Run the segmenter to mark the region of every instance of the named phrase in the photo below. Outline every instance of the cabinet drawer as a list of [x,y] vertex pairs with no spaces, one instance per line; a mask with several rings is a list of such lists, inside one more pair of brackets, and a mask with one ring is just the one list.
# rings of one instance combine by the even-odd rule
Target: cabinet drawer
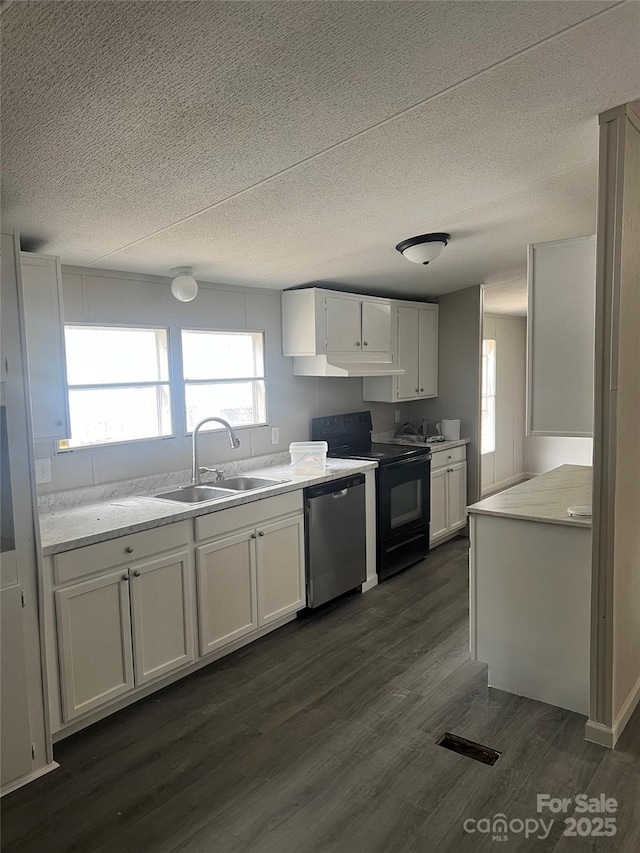
[[431,469],[435,470],[458,462],[466,461],[466,446],[462,445],[448,450],[432,451]]
[[195,523],[195,533],[196,541],[201,541],[227,534],[240,529],[253,527],[270,519],[302,511],[303,503],[303,493],[301,489],[277,496],[254,501],[248,504],[216,512],[196,518]]
[[63,584],[81,577],[95,574],[103,570],[121,565],[187,544],[189,541],[190,521],[183,521],[168,524],[157,528],[128,535],[58,554],[53,557],[54,579],[56,584]]

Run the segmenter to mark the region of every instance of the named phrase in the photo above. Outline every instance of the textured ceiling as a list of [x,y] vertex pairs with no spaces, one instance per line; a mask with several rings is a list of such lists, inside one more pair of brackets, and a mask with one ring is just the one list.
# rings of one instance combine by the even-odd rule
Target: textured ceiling
[[[166,274],[171,265],[192,264],[200,279],[278,288],[316,281],[374,291],[433,295],[480,282],[512,281],[523,274],[526,243],[594,232],[598,112],[640,95],[640,4],[596,2],[155,2],[71,2],[15,2],[3,13],[3,223],[18,228],[43,251],[59,254],[64,262]],[[446,230],[454,236],[445,253],[428,269],[407,263],[392,248],[399,239],[426,230]]]
[[527,283],[525,278],[501,284],[484,287],[484,313],[494,315],[518,316],[527,317]]

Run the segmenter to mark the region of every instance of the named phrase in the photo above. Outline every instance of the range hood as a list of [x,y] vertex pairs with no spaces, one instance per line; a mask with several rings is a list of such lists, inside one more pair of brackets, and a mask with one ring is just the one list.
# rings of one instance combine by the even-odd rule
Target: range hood
[[311,356],[294,356],[293,361],[294,375],[324,377],[369,377],[403,375],[405,370],[394,366],[390,361],[380,361],[366,360],[354,354],[354,360],[346,359],[343,353],[339,357],[329,354],[322,354]]

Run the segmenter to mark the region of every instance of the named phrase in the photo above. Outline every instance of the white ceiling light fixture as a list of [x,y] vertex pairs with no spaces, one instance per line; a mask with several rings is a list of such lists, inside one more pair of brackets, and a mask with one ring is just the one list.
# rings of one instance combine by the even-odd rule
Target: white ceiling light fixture
[[403,240],[396,245],[396,250],[402,254],[406,259],[414,263],[426,265],[437,258],[450,240],[450,234],[446,233],[428,233]]
[[177,267],[171,269],[170,273],[172,277],[171,290],[175,298],[183,302],[188,302],[193,300],[197,296],[198,290],[198,285],[196,280],[193,276],[193,271],[192,267]]

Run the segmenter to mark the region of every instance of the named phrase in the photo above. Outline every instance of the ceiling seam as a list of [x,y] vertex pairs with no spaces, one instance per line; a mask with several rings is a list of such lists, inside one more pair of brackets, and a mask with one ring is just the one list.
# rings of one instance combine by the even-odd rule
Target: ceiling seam
[[91,266],[141,243],[175,228],[275,180],[327,154],[336,150],[369,133],[419,109],[425,105],[461,88],[508,64],[513,61],[580,28],[586,24],[606,15],[620,7],[636,0],[620,0],[610,6],[512,54],[485,68],[425,98],[418,102],[319,151],[213,203],[202,209],[190,214],[100,256],[86,264]]
[[[445,217],[439,217],[440,221],[444,218],[458,215],[482,206],[496,202],[522,192],[537,185],[556,178],[567,173],[597,162],[597,159],[592,158],[546,176],[530,183],[525,184],[518,188],[502,195],[490,198],[459,209],[448,212]],[[311,265],[307,264],[287,270],[257,281],[256,284],[262,284],[276,279],[283,276],[292,274],[304,269],[309,269],[351,254],[356,251],[360,251],[377,246],[381,240],[396,240],[392,234],[378,239],[374,242],[359,246],[333,256],[327,257]],[[416,230],[429,227],[430,221],[416,226]],[[508,254],[513,250],[509,251],[497,255]],[[393,233],[397,235],[398,231]]]

